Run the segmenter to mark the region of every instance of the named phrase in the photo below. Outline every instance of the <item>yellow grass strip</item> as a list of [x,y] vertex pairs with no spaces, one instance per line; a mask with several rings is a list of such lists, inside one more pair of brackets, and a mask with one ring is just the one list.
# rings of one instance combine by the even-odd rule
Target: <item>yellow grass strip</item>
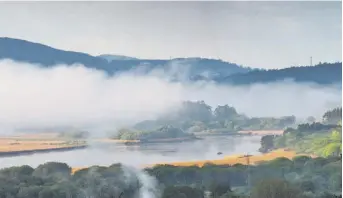
[[[215,160],[191,161],[187,162],[181,162],[163,163],[147,165],[143,165],[142,169],[143,168],[146,168],[155,166],[156,165],[163,165],[184,166],[197,166],[202,167],[204,164],[209,163],[217,165],[233,165],[238,163],[245,164],[247,162],[245,158],[242,158],[243,155],[232,155],[230,156],[225,156],[223,159]],[[256,164],[263,161],[269,161],[275,159],[279,157],[285,157],[289,159],[291,159],[296,156],[302,156],[305,154],[298,154],[294,151],[282,149],[280,149],[264,154],[251,156],[250,159],[250,163],[252,164]],[[76,167],[72,168],[72,173],[74,173],[79,170],[83,169],[88,167]],[[316,156],[312,156],[310,157],[314,157]]]
[[[182,162],[164,163],[160,163],[160,165],[164,165],[183,166],[197,166],[201,167],[205,165],[207,163],[209,163],[217,165],[233,165],[238,163],[242,164],[246,164],[247,162],[246,158],[243,157],[243,155],[235,155],[231,156],[227,156],[222,159],[216,160],[208,160],[196,161]],[[263,161],[269,161],[275,159],[279,157],[284,157],[290,159],[294,158],[293,157],[302,155],[303,154],[298,154],[294,151],[291,151],[283,149],[279,149],[268,153],[259,155],[255,155],[250,157],[250,164],[256,164]],[[151,165],[146,166],[151,167],[157,165],[155,164]]]
[[74,142],[56,140],[45,140],[47,141],[41,140],[28,140],[12,139],[0,138],[0,152],[6,152],[23,151],[40,150],[58,148],[67,148],[84,145],[85,144]]

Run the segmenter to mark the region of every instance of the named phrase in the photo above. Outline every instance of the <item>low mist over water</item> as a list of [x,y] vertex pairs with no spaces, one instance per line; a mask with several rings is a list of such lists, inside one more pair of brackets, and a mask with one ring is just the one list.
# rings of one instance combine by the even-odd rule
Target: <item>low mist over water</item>
[[[148,144],[147,145],[131,146],[120,145],[112,143],[91,143],[91,146],[87,149],[62,152],[55,152],[29,155],[12,157],[0,158],[0,168],[12,166],[28,165],[35,167],[46,162],[53,161],[64,162],[73,167],[82,167],[96,165],[102,165],[107,166],[116,163],[121,163],[136,167],[140,167],[151,164],[160,163],[181,161],[202,160],[207,160],[220,159],[227,155],[240,154],[256,154],[260,145],[260,136],[254,136],[237,137],[229,136],[223,137],[216,136],[218,137],[205,137],[204,139],[192,142],[172,143]],[[218,152],[222,152],[222,155],[217,155]]]

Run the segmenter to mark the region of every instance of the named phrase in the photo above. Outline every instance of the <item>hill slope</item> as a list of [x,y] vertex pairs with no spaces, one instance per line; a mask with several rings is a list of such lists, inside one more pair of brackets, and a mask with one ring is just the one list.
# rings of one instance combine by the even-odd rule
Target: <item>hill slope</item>
[[154,69],[170,70],[181,69],[182,72],[188,71],[191,76],[201,76],[205,74],[205,76],[222,76],[222,77],[241,72],[248,72],[249,68],[245,68],[233,63],[224,62],[220,60],[195,58],[184,58],[169,60],[155,60],[137,59],[128,57],[111,55],[101,55],[97,57],[84,53],[60,50],[44,45],[23,40],[3,37],[0,40],[0,59],[11,59],[17,61],[33,63],[39,64],[45,66],[52,66],[58,64],[65,64],[69,65],[79,63],[85,65],[86,67],[99,69],[108,72],[109,74],[113,74],[117,72],[126,71],[133,69],[141,68],[148,72]]
[[252,71],[247,73],[241,74],[234,74],[230,76],[223,78],[217,78],[214,80],[220,83],[230,84],[243,85],[257,83],[267,83],[286,80],[292,80],[296,82],[307,82],[316,83],[321,85],[336,84],[341,84],[342,80],[342,62],[338,63],[322,63],[315,66],[289,67],[291,68],[268,70],[262,70]]
[[94,56],[84,53],[60,50],[44,45],[23,40],[3,37],[0,37],[0,59],[11,59],[17,61],[33,63],[48,67],[58,64],[63,64],[70,65],[78,63],[90,68],[93,68],[105,71],[111,75],[119,72],[123,72],[137,69],[142,72],[150,72],[157,69],[166,73],[173,79],[180,80],[180,78],[186,78],[194,81],[201,80],[213,80],[218,83],[225,84],[245,85],[256,83],[266,83],[291,79],[297,82],[310,82],[323,85],[332,84],[341,84],[342,80],[342,63],[325,63],[311,67],[293,67],[276,70],[254,70],[240,66],[236,64],[213,59],[199,58],[179,58],[167,60],[158,60],[138,59],[130,57],[113,55],[106,55]]
[[0,38],[0,59],[11,59],[17,61],[32,63],[40,64],[44,66],[50,66],[58,64],[67,64],[69,65],[77,63],[83,64],[87,67],[91,67],[95,65],[100,69],[105,69],[107,65],[107,61],[103,59],[91,56],[87,54],[83,53],[75,52],[60,50],[44,45],[37,43],[30,42],[23,40],[8,38]]

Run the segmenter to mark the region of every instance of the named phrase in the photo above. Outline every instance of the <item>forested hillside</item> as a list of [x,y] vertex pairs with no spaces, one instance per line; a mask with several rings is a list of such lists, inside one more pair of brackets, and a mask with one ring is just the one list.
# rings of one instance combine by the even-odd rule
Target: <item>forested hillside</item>
[[247,72],[251,69],[242,67],[236,64],[213,59],[197,58],[180,58],[169,60],[154,60],[130,58],[125,58],[112,55],[94,56],[84,53],[60,50],[44,45],[23,40],[10,38],[0,38],[0,59],[10,59],[18,61],[39,64],[45,66],[52,66],[58,64],[65,64],[69,65],[78,63],[90,68],[94,68],[105,71],[110,74],[127,71],[138,68],[139,67],[148,72],[154,69],[168,70],[169,69],[177,69],[183,72],[188,71],[191,78],[196,78],[205,74],[212,76],[227,76],[234,73]]
[[252,69],[248,67],[244,67],[238,64],[227,62],[220,60],[195,57],[196,58],[177,58],[165,60],[158,60],[138,59],[133,57],[110,55],[94,56],[84,53],[60,50],[48,46],[19,39],[7,38],[2,37],[0,40],[0,59],[11,59],[16,61],[32,63],[38,64],[47,67],[53,66],[57,64],[64,64],[68,65],[77,64],[81,64],[87,67],[105,71],[110,74],[138,69],[144,72],[149,72],[156,69],[167,72],[175,80],[180,80],[178,75],[187,73],[188,79],[193,81],[202,80],[212,80],[218,83],[225,84],[243,85],[257,83],[267,83],[288,80],[293,80],[297,82],[308,82],[322,85],[335,84],[341,84],[342,78],[342,63],[321,63],[315,66],[292,67],[281,69],[264,70],[262,69]]
[[265,70],[261,70],[253,71],[243,74],[236,74],[229,76],[225,78],[219,78],[215,80],[221,83],[238,84],[244,84],[263,83],[267,83],[286,80],[291,80],[297,82],[308,82],[315,83],[323,85],[332,84],[341,84],[342,80],[342,63],[340,62],[338,63],[321,63],[317,65],[313,66],[292,67],[288,68],[281,69]]

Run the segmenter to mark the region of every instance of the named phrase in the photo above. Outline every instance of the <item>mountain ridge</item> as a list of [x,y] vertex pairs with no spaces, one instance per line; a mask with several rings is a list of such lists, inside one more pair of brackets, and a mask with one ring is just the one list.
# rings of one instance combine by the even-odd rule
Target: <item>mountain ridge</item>
[[260,83],[267,83],[279,81],[284,80],[291,80],[295,82],[300,83],[311,82],[323,85],[336,84],[341,84],[342,80],[342,62],[337,62],[335,63],[320,63],[316,65],[312,66],[302,66],[294,67],[296,66],[286,68],[278,69],[261,70],[257,70],[246,73],[233,74],[233,75],[223,78],[214,80],[221,83],[232,84],[250,84],[257,81]]
[[[143,65],[148,68],[148,71],[158,68],[163,68],[163,66],[170,64],[174,61],[184,61],[186,60],[190,62],[195,60],[185,59],[186,58],[172,60],[156,59],[119,59],[110,61],[110,62],[102,57],[98,57],[85,53],[61,50],[45,45],[39,43],[35,43],[24,40],[5,37],[0,37],[0,59],[6,59],[6,58],[18,61],[40,64],[44,66],[52,66],[58,64],[65,64],[70,65],[78,63],[90,68],[94,68],[106,71],[110,74],[113,74],[121,71],[125,71],[136,68]],[[249,68],[244,68],[236,64],[212,59],[203,59],[199,58],[197,65],[191,65],[192,69],[191,70],[196,76],[206,71],[223,75],[229,75],[233,73],[246,72],[250,71]]]
[[[137,69],[142,69],[146,72],[150,72],[157,69],[167,72],[176,65],[178,73],[186,72],[189,74],[188,79],[193,81],[206,80],[210,80],[222,84],[244,85],[258,83],[267,83],[292,79],[296,82],[310,82],[324,85],[342,83],[342,62],[332,63],[322,63],[314,66],[291,67],[279,69],[254,69],[225,61],[216,59],[202,58],[198,57],[165,59],[140,59],[127,56],[106,54],[98,56],[93,56],[87,53],[61,50],[42,44],[14,38],[4,37],[0,37],[0,59],[10,59],[16,61],[42,65],[42,66],[49,67],[61,64],[71,65],[76,64],[81,64],[86,67],[105,71],[111,75]],[[175,74],[173,78],[177,80],[179,74]]]

